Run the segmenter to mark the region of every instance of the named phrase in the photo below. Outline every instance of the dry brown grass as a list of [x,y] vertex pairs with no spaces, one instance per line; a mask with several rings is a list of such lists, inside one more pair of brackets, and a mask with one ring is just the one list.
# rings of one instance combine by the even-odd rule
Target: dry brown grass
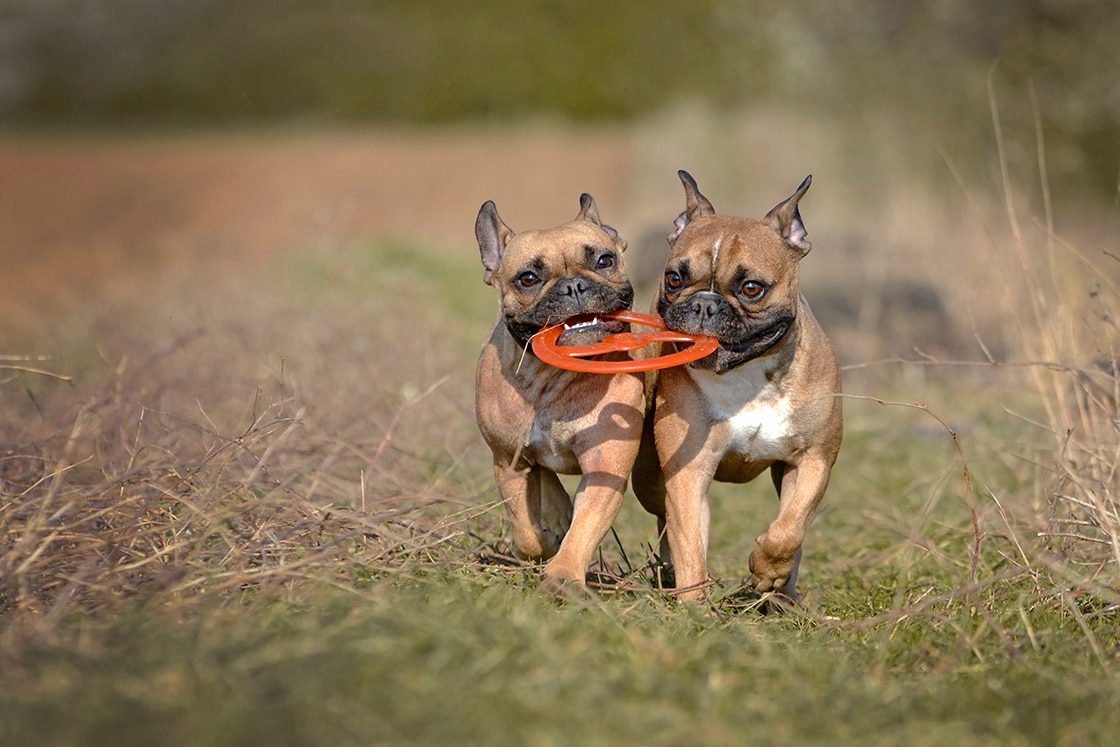
[[[187,612],[195,598],[232,599],[252,589],[266,597],[289,596],[324,585],[356,590],[401,572],[408,560],[472,563],[486,544],[500,538],[486,484],[440,466],[460,462],[474,435],[457,427],[440,433],[435,423],[464,406],[458,381],[450,394],[446,374],[426,382],[426,371],[386,368],[384,360],[331,360],[335,335],[355,335],[363,320],[333,308],[333,333],[317,339],[318,329],[284,327],[295,316],[316,313],[266,304],[241,305],[218,341],[201,330],[125,344],[130,353],[97,362],[72,386],[23,370],[6,382],[0,449],[0,617],[4,636],[55,634],[67,619],[112,620],[122,603]],[[412,344],[377,333],[356,347],[374,354],[394,346],[398,354],[419,356]],[[258,354],[283,337],[309,357],[293,365]],[[481,527],[495,529],[485,541],[469,533]],[[20,650],[10,639],[0,649],[9,653]],[[100,342],[110,349],[122,343],[110,337]],[[143,336],[132,323],[120,327]]]
[[[1120,600],[1120,328],[1120,259],[1104,241],[1086,251],[1056,235],[1046,168],[1045,138],[1035,109],[1035,131],[1041,211],[1028,223],[1022,217],[1009,167],[998,99],[990,77],[989,96],[999,164],[1005,217],[1007,264],[1019,270],[1005,276],[1005,303],[1018,337],[1017,348],[1023,359],[1040,363],[1026,367],[1044,419],[1031,424],[1048,434],[1052,443],[1051,459],[1041,465],[1044,517],[1038,515],[1035,535],[1044,541],[1037,563],[1049,569],[1056,588],[1088,589],[1099,594],[1115,608]],[[1033,562],[1016,539],[1024,564],[1029,568]]]

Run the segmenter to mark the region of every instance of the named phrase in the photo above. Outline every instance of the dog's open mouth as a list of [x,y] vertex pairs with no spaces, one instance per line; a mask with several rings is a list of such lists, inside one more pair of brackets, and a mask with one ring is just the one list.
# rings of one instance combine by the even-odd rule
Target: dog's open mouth
[[582,314],[570,318],[564,322],[564,329],[557,341],[557,345],[564,346],[596,344],[609,335],[624,331],[627,325],[623,322],[601,317],[595,314]]

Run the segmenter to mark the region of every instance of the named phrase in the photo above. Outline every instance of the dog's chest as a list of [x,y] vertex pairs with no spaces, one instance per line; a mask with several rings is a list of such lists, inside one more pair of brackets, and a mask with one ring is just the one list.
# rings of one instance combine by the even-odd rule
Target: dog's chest
[[704,371],[689,371],[704,396],[709,415],[714,421],[726,424],[728,431],[725,453],[733,454],[749,462],[778,460],[789,455],[793,433],[791,404],[778,385],[771,381],[764,363],[760,361],[749,363],[735,370],[719,375]]
[[574,451],[575,430],[569,422],[558,422],[553,420],[537,418],[533,423],[526,444],[526,455],[530,461],[559,474],[575,474],[579,472],[578,459]]
[[537,405],[524,445],[526,460],[560,474],[578,474],[580,470],[578,454],[580,435],[594,430],[599,424],[599,414],[594,404],[607,397],[607,381],[598,378],[586,380],[568,375],[558,376],[554,384],[531,393],[531,398]]

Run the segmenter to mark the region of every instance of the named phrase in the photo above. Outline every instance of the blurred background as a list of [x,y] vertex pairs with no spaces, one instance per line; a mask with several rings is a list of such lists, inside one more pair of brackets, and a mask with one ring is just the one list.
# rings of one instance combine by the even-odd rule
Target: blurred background
[[1120,180],[1120,87],[1114,62],[1120,15],[1115,3],[1069,0],[822,3],[808,2],[475,2],[380,0],[0,0],[0,302],[7,308],[0,330],[12,336],[49,310],[85,310],[205,267],[229,275],[282,253],[343,249],[388,237],[470,255],[474,212],[491,198],[514,229],[557,224],[575,215],[579,191],[595,193],[603,214],[630,241],[629,265],[644,286],[656,281],[666,249],[664,236],[682,201],[675,170],[688,168],[720,211],[759,216],[812,172],[817,179],[802,209],[816,250],[804,267],[810,296],[850,362],[920,350],[941,355],[975,354],[978,335],[994,353],[1006,352],[1005,307],[991,308],[1003,266],[1022,257],[996,251],[1014,219],[1045,235],[1051,228],[1082,247],[1116,235]]
[[[986,77],[995,68],[1006,97],[1025,100],[1033,94],[1051,143],[1052,175],[1062,180],[1080,173],[1086,185],[1114,190],[1118,176],[1115,132],[1120,102],[1113,57],[1119,15],[1112,3],[1081,0],[1002,0],[980,4],[954,0],[902,5],[883,0],[837,6],[797,0],[780,4],[735,0],[720,2],[475,2],[380,0],[243,0],[235,4],[210,0],[4,0],[0,52],[0,110],[10,122],[38,125],[158,126],[260,124],[508,122],[534,116],[573,122],[628,122],[673,106],[705,104],[722,113],[767,104],[786,106],[807,118],[843,118],[873,125],[884,120],[906,128],[920,147],[932,141],[951,151],[988,145]],[[1029,118],[1030,106],[1013,108],[1010,120]]]

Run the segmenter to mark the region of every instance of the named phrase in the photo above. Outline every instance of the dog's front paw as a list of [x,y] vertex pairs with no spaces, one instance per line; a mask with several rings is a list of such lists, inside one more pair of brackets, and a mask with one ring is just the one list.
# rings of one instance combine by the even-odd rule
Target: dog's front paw
[[589,594],[586,583],[585,573],[578,569],[566,567],[563,563],[557,562],[558,558],[553,560],[545,566],[541,583],[541,590],[561,601],[572,601],[586,598]]
[[562,602],[574,602],[585,600],[590,596],[590,592],[583,578],[576,579],[559,575],[550,575],[547,571],[542,579],[540,587],[543,592]]
[[786,588],[794,569],[794,559],[796,555],[796,548],[793,552],[787,553],[777,551],[769,547],[765,535],[758,538],[758,547],[749,555],[749,566],[751,574],[749,582],[749,586],[759,592],[786,592]]

